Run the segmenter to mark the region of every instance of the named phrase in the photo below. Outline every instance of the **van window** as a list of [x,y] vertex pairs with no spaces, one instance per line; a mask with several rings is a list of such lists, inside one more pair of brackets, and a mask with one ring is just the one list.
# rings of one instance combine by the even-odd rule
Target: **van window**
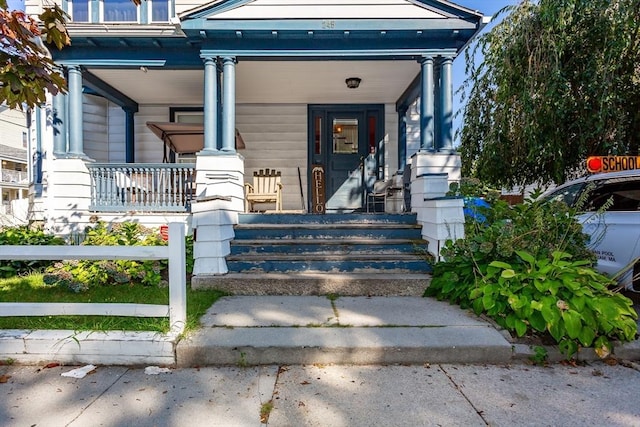
[[573,206],[576,200],[577,196],[583,188],[584,184],[583,182],[571,185],[557,190],[545,197],[546,200],[553,201],[561,201],[565,203],[569,206]]
[[609,200],[611,200],[611,206],[607,208],[607,211],[636,211],[640,210],[640,179],[636,178],[631,180],[615,180],[607,181],[596,187],[589,196],[586,206],[587,210],[591,211],[595,211],[599,209]]

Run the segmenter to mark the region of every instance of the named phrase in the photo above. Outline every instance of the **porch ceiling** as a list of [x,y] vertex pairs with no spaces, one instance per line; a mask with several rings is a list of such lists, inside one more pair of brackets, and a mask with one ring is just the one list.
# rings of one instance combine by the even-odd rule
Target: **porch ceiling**
[[[384,61],[241,61],[237,64],[236,75],[236,99],[238,103],[395,103],[420,70],[418,63],[410,60]],[[87,67],[90,72],[140,104],[202,105],[203,90],[203,70],[173,70],[151,69],[145,72],[137,69],[104,69]],[[348,89],[344,81],[349,77],[358,77],[363,80],[358,89]]]

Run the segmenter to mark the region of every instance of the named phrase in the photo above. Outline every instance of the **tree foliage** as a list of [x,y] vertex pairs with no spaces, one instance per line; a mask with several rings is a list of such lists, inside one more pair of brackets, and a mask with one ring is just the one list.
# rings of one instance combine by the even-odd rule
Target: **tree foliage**
[[[489,32],[483,35],[466,55],[468,77],[463,86],[464,124],[461,134],[461,151],[464,174],[477,177],[488,183],[507,186],[554,182],[559,183],[584,170],[586,156],[611,154],[637,155],[640,141],[640,61],[640,2],[636,0],[522,0],[519,4],[507,7],[499,12],[505,18]],[[484,55],[484,60],[477,66],[474,59]]]
[[46,101],[46,91],[56,95],[59,91],[66,92],[66,83],[64,77],[56,66],[43,42],[54,45],[59,49],[70,44],[70,39],[65,26],[67,17],[64,11],[56,4],[44,9],[37,20],[21,11],[15,10],[8,10],[6,0],[0,0],[0,103],[5,103],[11,108],[23,108],[23,103],[30,108]]

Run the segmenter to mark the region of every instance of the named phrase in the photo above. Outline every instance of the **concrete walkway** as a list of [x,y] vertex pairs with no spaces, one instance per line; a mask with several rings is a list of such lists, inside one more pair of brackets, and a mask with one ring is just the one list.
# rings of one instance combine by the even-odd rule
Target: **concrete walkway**
[[16,366],[0,366],[0,422],[3,427],[122,426],[158,427],[249,426],[303,427],[308,426],[352,427],[389,426],[636,426],[640,424],[640,373],[633,366],[609,365],[598,362],[582,366],[478,365],[426,364],[413,366],[293,365],[273,365],[258,367],[217,367],[174,369],[160,375],[146,375],[144,368],[100,367],[82,379],[62,377],[72,367]]
[[239,296],[224,298],[212,306],[201,321],[203,328],[177,344],[177,364],[183,367],[222,364],[244,364],[248,365],[324,363],[341,364],[421,363],[474,363],[500,363],[509,361],[512,356],[512,345],[490,324],[469,313],[447,303],[421,297],[340,297],[334,300],[321,296]]
[[[470,312],[431,298],[403,296],[373,297],[342,297],[331,299],[325,296],[233,296],[223,298],[214,304],[201,319],[202,328],[185,337],[169,336],[146,332],[7,331],[0,329],[0,360],[12,359],[22,364],[44,364],[48,363],[140,366],[153,365],[186,367],[231,365],[240,366],[283,364],[373,364],[476,363],[499,364],[528,359],[534,351],[530,346],[512,342],[510,335]],[[640,360],[640,340],[615,347],[616,358],[626,360]],[[578,360],[598,360],[591,348],[578,353]],[[549,360],[558,361],[564,358],[556,349],[548,348]]]

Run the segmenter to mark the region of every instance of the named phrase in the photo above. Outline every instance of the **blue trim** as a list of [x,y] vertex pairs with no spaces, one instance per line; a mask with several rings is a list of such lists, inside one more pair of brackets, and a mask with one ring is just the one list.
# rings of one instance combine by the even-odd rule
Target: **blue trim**
[[414,79],[405,90],[396,102],[396,111],[408,110],[415,100],[420,97],[421,85],[421,75],[419,72]]
[[398,160],[398,171],[404,171],[406,164],[407,143],[406,126],[406,116],[408,109],[404,108],[398,111]]
[[135,117],[134,113],[137,111],[137,107],[135,111],[134,111],[124,106],[123,110],[125,114],[125,163],[135,163]]
[[166,64],[166,60],[138,60],[116,59],[57,59],[56,63],[66,66],[85,66],[108,67],[115,67],[119,68],[128,67],[139,67],[143,66],[150,67],[162,67]]
[[139,111],[139,104],[124,94],[100,79],[94,75],[87,71],[83,71],[83,84],[92,90],[97,94],[105,98],[119,106],[127,109],[135,113]]
[[378,49],[354,49],[350,50],[346,48],[342,49],[290,49],[267,48],[263,49],[235,49],[231,50],[215,49],[203,49],[202,54],[209,56],[226,56],[249,57],[282,58],[288,57],[289,60],[295,60],[301,57],[310,58],[335,59],[343,60],[356,57],[360,59],[374,58],[378,59],[385,57],[389,59],[410,58],[418,58],[425,55],[434,56],[454,55],[456,53],[454,49],[428,49],[420,48],[406,49],[400,48]]
[[42,183],[42,120],[42,107],[36,107],[35,111],[36,115],[36,146],[34,162],[33,169],[33,174],[34,184],[38,184]]

